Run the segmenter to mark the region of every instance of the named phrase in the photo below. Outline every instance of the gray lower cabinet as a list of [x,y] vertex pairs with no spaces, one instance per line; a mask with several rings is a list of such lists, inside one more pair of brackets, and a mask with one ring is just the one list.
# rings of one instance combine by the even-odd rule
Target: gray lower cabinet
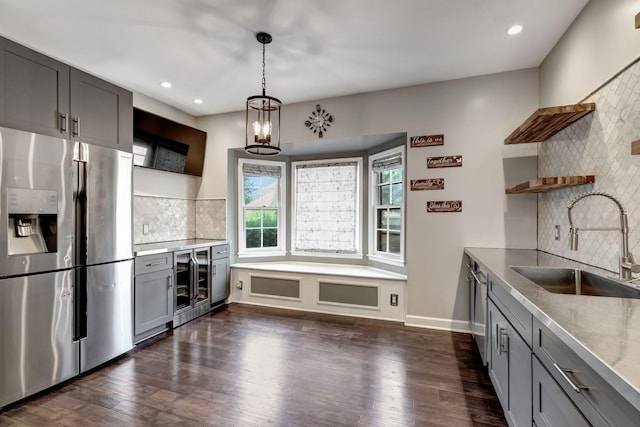
[[172,252],[159,255],[152,255],[136,258],[135,265],[136,271],[134,283],[134,342],[137,343],[167,329],[172,321],[174,312],[173,301],[174,291],[173,256]]
[[229,295],[230,262],[229,255],[229,245],[220,245],[211,247],[212,264],[211,297],[212,305],[217,305],[223,302]]
[[572,402],[567,395],[553,378],[542,365],[534,355],[532,362],[533,392],[533,419],[536,427],[588,427],[590,424]]
[[[600,426],[631,427],[640,425],[640,414],[625,398],[620,392],[613,387],[588,364],[573,351],[542,323],[536,320],[534,324],[534,345],[533,350],[536,358],[540,363],[540,369],[534,372],[534,384],[545,380],[538,379],[548,376],[555,382],[555,386],[572,404],[578,414],[577,419],[586,419],[587,425]],[[543,400],[539,413],[550,419],[551,415],[547,414],[549,407],[545,405]],[[552,425],[584,425],[577,422],[576,424],[549,424]],[[539,424],[546,425],[539,421],[535,421]],[[547,390],[551,389],[550,385]]]
[[532,426],[531,401],[531,350],[509,321],[497,307],[492,300],[488,300],[488,320],[490,327],[489,376],[494,386],[496,393],[505,413],[508,424],[513,427]]
[[132,148],[133,122],[132,93],[129,91],[69,66],[0,36],[0,126],[13,128],[37,133],[95,144],[130,152]]

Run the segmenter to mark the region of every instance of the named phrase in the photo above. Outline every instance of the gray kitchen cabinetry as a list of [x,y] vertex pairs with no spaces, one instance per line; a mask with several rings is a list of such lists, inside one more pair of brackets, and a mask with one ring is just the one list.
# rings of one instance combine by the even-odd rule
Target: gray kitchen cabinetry
[[488,312],[489,334],[489,375],[505,414],[508,424],[513,427],[532,426],[532,418],[531,397],[532,393],[531,382],[531,349],[526,341],[519,333],[516,324],[520,325],[520,329],[531,330],[531,313],[522,317],[514,315],[514,313],[522,314],[519,309],[519,303],[509,295],[494,292],[501,286],[496,284],[493,278],[489,275],[489,291]]
[[[544,390],[535,390],[540,396],[534,395],[534,418],[538,426],[551,425],[583,425],[623,427],[638,426],[640,419],[637,410],[613,387],[598,374],[582,359],[545,326],[540,321],[534,320],[534,367],[538,361],[539,365],[533,372],[533,384],[544,385]],[[565,416],[572,411],[577,415],[571,418],[572,423],[561,424],[562,417],[556,422],[551,421],[546,424],[541,420],[553,420],[561,410]],[[550,396],[554,396],[556,408],[547,403]],[[584,419],[587,424],[581,424]]]
[[537,427],[554,427],[558,426],[567,427],[586,427],[590,426],[589,422],[584,418],[580,412],[552,377],[540,363],[536,357],[533,357],[532,362],[533,392],[533,419]]
[[173,319],[174,310],[173,305],[174,297],[173,252],[160,254],[136,257],[135,262],[134,301],[134,342],[138,343],[167,329]]
[[131,92],[34,51],[4,38],[0,37],[0,126],[13,128],[57,137],[61,137],[131,152],[132,148],[133,112]]
[[221,304],[228,297],[229,291],[230,260],[229,257],[229,244],[214,246],[211,248],[212,262],[211,298],[212,305],[216,306]]

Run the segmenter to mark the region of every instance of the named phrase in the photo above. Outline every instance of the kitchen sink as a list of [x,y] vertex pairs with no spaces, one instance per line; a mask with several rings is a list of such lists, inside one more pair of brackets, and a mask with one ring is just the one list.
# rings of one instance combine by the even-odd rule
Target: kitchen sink
[[632,286],[589,272],[578,269],[547,267],[519,266],[509,266],[512,270],[530,280],[544,289],[552,293],[576,295],[584,295],[640,299],[640,290]]

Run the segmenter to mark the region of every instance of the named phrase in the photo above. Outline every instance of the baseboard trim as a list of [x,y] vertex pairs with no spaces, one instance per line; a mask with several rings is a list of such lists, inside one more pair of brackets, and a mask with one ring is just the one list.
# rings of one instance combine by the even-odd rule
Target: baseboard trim
[[340,313],[328,311],[308,309],[307,308],[291,307],[279,305],[269,304],[259,302],[249,301],[242,301],[238,300],[233,302],[237,304],[242,304],[266,307],[280,309],[298,311],[302,311],[306,312],[324,314],[338,316],[349,317],[353,317],[376,320],[387,321],[397,323],[403,323],[403,320],[399,319],[388,318],[375,316],[370,316],[353,313]]
[[410,315],[406,315],[405,320],[405,325],[408,326],[418,327],[455,332],[470,333],[468,322],[464,321],[455,320],[439,318],[427,317]]

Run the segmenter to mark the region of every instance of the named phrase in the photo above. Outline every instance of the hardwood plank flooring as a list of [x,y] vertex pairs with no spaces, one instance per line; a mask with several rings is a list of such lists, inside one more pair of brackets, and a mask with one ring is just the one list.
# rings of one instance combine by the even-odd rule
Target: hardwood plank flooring
[[84,375],[47,392],[7,408],[0,416],[0,426],[305,426],[365,426],[369,427],[420,426],[507,426],[491,384],[483,371],[474,343],[469,335],[408,327],[395,323],[235,304],[219,312],[205,316],[150,340],[103,368]]

